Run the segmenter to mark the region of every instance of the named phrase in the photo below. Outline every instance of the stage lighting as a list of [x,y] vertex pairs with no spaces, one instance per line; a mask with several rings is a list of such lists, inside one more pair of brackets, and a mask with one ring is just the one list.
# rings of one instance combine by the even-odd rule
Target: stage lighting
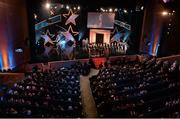
[[76,10],[76,7],[74,7],[74,10]]
[[66,8],[67,9],[71,8],[67,5]]
[[167,13],[170,15],[168,16],[173,15],[173,13],[171,14],[172,13]]
[[173,1],[175,0],[163,0],[164,3],[167,3]]
[[61,8],[64,8],[64,5],[61,5]]
[[128,10],[124,9],[124,13],[127,13],[127,11]]
[[34,15],[34,19],[37,19],[37,15],[35,13]]
[[109,12],[112,12],[112,8],[111,9],[110,7]]
[[45,7],[47,8],[45,9],[50,9],[51,5],[50,3],[46,3]]
[[117,8],[113,10],[116,12],[119,10]]
[[141,6],[141,10],[145,9],[144,8],[144,6]]
[[168,14],[168,12],[167,11],[163,11],[161,14],[163,15],[161,16],[167,16]]
[[80,10],[80,6],[78,6],[78,10]]
[[106,11],[102,8],[100,8],[102,12],[104,12]]

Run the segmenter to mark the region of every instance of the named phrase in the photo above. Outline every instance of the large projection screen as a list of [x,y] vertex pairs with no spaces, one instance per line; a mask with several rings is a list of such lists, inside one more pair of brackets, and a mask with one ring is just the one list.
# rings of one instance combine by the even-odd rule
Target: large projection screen
[[115,13],[101,13],[93,12],[89,12],[88,15],[88,20],[87,27],[90,28],[102,28],[109,29],[113,29],[114,25]]

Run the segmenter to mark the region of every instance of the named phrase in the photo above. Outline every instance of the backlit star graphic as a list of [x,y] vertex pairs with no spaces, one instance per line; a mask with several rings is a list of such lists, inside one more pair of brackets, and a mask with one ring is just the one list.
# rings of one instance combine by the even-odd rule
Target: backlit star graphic
[[116,26],[114,30],[113,31],[113,32],[110,33],[113,34],[114,34],[120,31],[118,29]]
[[63,15],[66,19],[69,15],[70,17],[70,14],[76,14],[74,13],[73,12],[71,8],[67,14],[63,14]]
[[65,25],[69,24],[70,23],[74,24],[75,25],[76,25],[76,21],[74,20],[80,15],[78,15],[74,13],[72,13],[74,12],[70,9],[68,13],[69,14],[63,14],[63,15],[66,19],[69,15],[69,17],[66,22]]
[[46,32],[42,32],[44,33],[40,36],[44,39],[44,45],[49,42],[49,43],[54,44],[51,38],[55,37],[55,35],[50,33],[50,31],[48,29]]
[[45,34],[53,38],[55,35],[50,33],[50,31],[48,29]]
[[66,25],[70,23],[74,24],[75,25],[76,25],[76,21],[74,20],[80,15],[72,14],[68,19],[65,24]]
[[73,35],[75,36],[79,34],[79,32],[77,32],[73,31],[71,24],[68,29],[68,32],[75,34]]

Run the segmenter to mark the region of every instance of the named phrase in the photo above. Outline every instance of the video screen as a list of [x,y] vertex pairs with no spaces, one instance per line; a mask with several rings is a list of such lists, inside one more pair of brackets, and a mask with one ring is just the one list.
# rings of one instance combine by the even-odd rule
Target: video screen
[[112,29],[114,28],[114,24],[115,14],[113,13],[101,13],[93,12],[89,12],[88,15],[88,22],[87,27],[90,28],[99,28]]

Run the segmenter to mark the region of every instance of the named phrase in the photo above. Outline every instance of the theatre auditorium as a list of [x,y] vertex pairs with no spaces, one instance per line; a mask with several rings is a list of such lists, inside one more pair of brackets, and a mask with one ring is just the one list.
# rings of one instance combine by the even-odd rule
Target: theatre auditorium
[[180,4],[179,0],[0,0],[0,118],[180,118],[180,20]]

